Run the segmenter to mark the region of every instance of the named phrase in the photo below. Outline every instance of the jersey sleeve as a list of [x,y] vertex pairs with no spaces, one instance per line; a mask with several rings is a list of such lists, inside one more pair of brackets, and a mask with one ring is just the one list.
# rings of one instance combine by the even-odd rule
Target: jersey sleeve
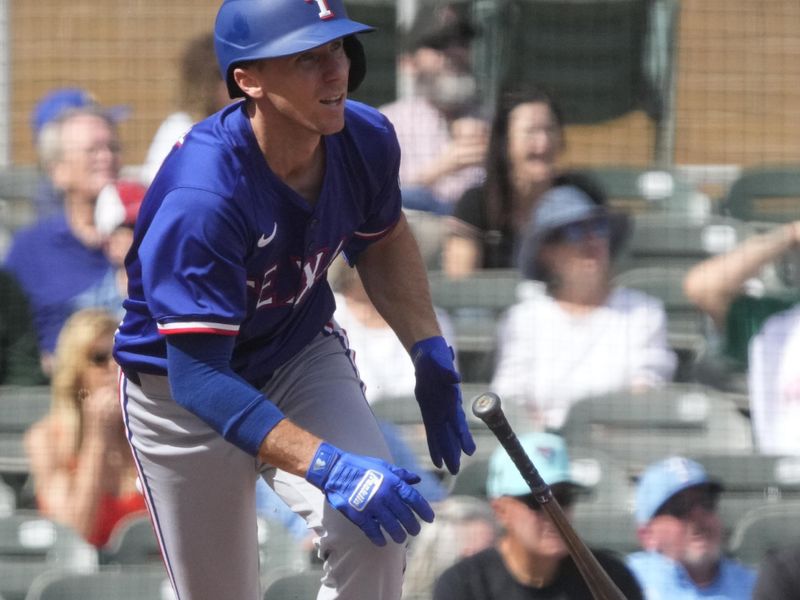
[[365,220],[360,224],[354,233],[353,237],[344,249],[344,255],[351,266],[355,264],[359,255],[371,244],[387,235],[397,223],[400,217],[402,209],[402,201],[399,183],[400,149],[394,130],[389,121],[384,121],[389,130],[386,134],[385,163],[377,163],[385,171],[381,186],[377,194],[370,201],[367,208]]
[[183,333],[213,333],[225,335],[236,335],[246,310],[246,274],[244,264],[246,253],[246,230],[241,218],[221,196],[210,192],[192,189],[178,189],[167,194],[142,242],[139,251],[143,268],[142,277],[145,296],[160,333],[167,335]]

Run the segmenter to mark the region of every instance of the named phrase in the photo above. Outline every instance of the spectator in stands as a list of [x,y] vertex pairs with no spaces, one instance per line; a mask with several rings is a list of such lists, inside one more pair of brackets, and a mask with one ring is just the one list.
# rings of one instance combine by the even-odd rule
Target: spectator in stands
[[[504,531],[494,546],[461,560],[444,572],[435,586],[433,600],[509,600],[543,598],[576,599],[591,599],[592,595],[578,571],[558,530],[539,504],[505,450],[499,446],[491,456],[487,481],[487,491],[498,522]],[[568,516],[572,505],[581,488],[571,477],[568,453],[564,439],[554,434],[537,432],[520,435],[520,442]],[[596,551],[595,556],[628,600],[640,599],[642,595],[634,577],[623,563],[610,552]]]
[[15,278],[3,270],[0,270],[0,385],[40,385],[46,383],[46,379],[41,369],[35,330],[26,297]]
[[116,123],[125,118],[130,112],[129,107],[121,105],[103,109],[89,91],[78,88],[60,88],[50,92],[40,99],[31,114],[30,123],[34,143],[44,175],[39,181],[33,200],[34,208],[39,218],[62,212],[63,192],[52,181],[48,161],[52,139],[52,133],[44,133],[64,112],[79,109],[94,108],[103,112],[108,118]]
[[[349,344],[355,355],[355,363],[365,388],[365,395],[371,404],[378,401],[413,397],[415,384],[414,367],[408,359],[408,353],[390,327],[369,299],[357,271],[340,259],[329,270],[329,280],[335,293],[336,307],[334,318],[347,333]],[[435,310],[445,339],[455,349],[454,333],[449,317],[444,311]]]
[[230,101],[225,84],[220,74],[215,55],[213,32],[206,32],[196,36],[189,40],[182,54],[180,62],[180,83],[178,87],[178,101],[176,110],[167,116],[160,125],[151,143],[141,170],[141,182],[149,186],[167,155],[179,139],[197,122],[225,107]]
[[106,236],[98,227],[96,221],[96,204],[103,189],[117,186],[120,168],[120,146],[114,122],[105,112],[91,107],[68,110],[46,126],[41,141],[42,157],[55,187],[63,193],[64,203],[60,213],[40,219],[30,227],[17,231],[6,259],[6,267],[17,279],[29,299],[36,328],[44,370],[49,374],[49,362],[61,327],[70,314],[83,307],[101,306],[117,312],[121,301],[114,278],[109,276],[113,268],[103,250]]
[[528,89],[509,91],[502,94],[492,122],[486,167],[486,182],[466,191],[455,206],[443,250],[443,268],[450,277],[463,277],[480,268],[510,268],[515,265],[519,239],[540,196],[558,181],[558,160],[564,148],[563,120],[560,109],[549,95],[537,87]]
[[750,600],[756,576],[754,571],[723,555],[723,525],[716,506],[723,486],[710,478],[700,464],[682,457],[675,456],[653,463],[645,469],[637,485],[635,514],[638,527],[638,536],[642,550],[628,556],[628,564],[636,576],[648,600],[687,600],[701,597]]
[[639,291],[615,286],[612,279],[610,215],[606,208],[575,185],[553,187],[542,195],[522,244],[521,267],[524,277],[541,282],[526,297],[507,311],[499,327],[497,363],[491,387],[505,399],[520,428],[558,430],[563,424],[571,405],[584,398],[624,390],[642,391],[672,380],[678,360],[666,341],[667,319],[663,303]]
[[423,526],[421,533],[411,542],[402,597],[406,600],[429,600],[433,591],[433,587],[439,577],[444,571],[455,563],[494,545],[500,531],[491,507],[485,500],[470,496],[455,495],[435,504],[436,518],[433,523]]
[[796,298],[750,295],[745,291],[746,283],[758,275],[762,268],[800,246],[800,221],[795,221],[748,238],[731,251],[700,262],[687,273],[684,282],[685,293],[699,308],[709,315],[722,335],[721,356],[728,361],[732,371],[746,371],[755,440],[760,452],[771,454],[800,454],[797,429],[800,424],[800,370],[797,366],[800,359],[800,310]]
[[479,115],[477,89],[470,58],[470,45],[477,32],[467,17],[465,3],[450,2],[421,7],[407,36],[406,49],[399,58],[400,76],[412,79],[412,93],[379,108],[394,125],[403,157],[399,168],[404,207],[448,214],[464,190],[483,180],[482,166],[487,144],[487,124]]
[[119,319],[101,309],[84,309],[71,316],[64,326],[59,337],[52,380],[52,405],[48,414],[27,432],[25,443],[30,462],[36,500],[40,511],[49,518],[72,527],[91,543],[99,547],[106,543],[116,523],[125,516],[145,510],[143,497],[136,488],[136,472],[126,437],[118,398],[117,383],[117,368],[111,354],[114,333]]
[[757,578],[753,594],[753,600],[795,600],[800,590],[800,540],[784,547],[767,552],[759,566]]

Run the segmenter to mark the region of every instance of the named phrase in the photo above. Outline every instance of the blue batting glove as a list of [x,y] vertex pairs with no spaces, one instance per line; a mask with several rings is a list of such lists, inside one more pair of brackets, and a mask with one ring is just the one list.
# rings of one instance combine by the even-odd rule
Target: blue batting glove
[[408,534],[417,535],[422,529],[411,509],[426,522],[432,522],[434,517],[433,510],[421,494],[410,485],[419,482],[420,478],[415,474],[376,458],[346,453],[324,441],[319,447],[306,474],[306,480],[322,490],[330,504],[363,530],[369,539],[378,546],[384,546],[386,542],[381,527],[398,543],[404,542]]
[[443,460],[451,474],[456,474],[460,466],[460,455],[462,450],[468,455],[473,454],[476,448],[467,424],[462,405],[462,399],[459,385],[460,377],[454,366],[454,354],[452,349],[440,335],[419,341],[410,350],[415,369],[416,378],[415,395],[420,408],[426,432],[428,446],[431,458],[436,467],[441,468]]

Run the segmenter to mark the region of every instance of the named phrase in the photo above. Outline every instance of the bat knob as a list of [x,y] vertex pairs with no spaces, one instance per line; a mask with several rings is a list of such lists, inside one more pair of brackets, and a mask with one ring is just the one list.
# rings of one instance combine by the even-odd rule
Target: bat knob
[[498,413],[501,408],[501,402],[499,396],[490,392],[485,392],[476,397],[473,401],[472,406],[472,411],[475,416],[483,421],[485,421]]

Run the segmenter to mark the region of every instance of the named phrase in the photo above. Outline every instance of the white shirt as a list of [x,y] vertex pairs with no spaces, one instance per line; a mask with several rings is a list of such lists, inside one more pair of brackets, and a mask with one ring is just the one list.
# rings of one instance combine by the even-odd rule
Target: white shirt
[[660,301],[637,290],[616,288],[610,294],[606,304],[582,315],[573,315],[564,311],[552,297],[541,291],[509,309],[499,329],[498,358],[492,389],[524,415],[532,419],[531,427],[557,429],[562,426],[571,405],[581,399],[625,389],[635,385],[657,385],[673,378],[678,359],[668,345],[666,331],[666,313]]
[[[427,100],[418,96],[405,97],[383,106],[379,110],[393,123],[402,154],[399,176],[401,187],[416,179],[427,166],[442,156],[452,139],[447,121]],[[441,177],[431,188],[438,200],[447,204],[455,204],[467,189],[479,185],[485,178],[484,168],[475,166],[462,169],[454,173]]]
[[171,114],[162,122],[153,139],[148,150],[145,161],[141,168],[140,177],[143,184],[148,185],[152,182],[162,163],[177,141],[189,131],[194,123],[190,115],[184,112],[176,112]]
[[775,314],[767,320],[760,331],[751,341],[749,349],[749,370],[748,377],[751,413],[757,446],[760,452],[766,454],[800,454],[800,306]]
[[[346,298],[339,294],[335,294],[336,308],[333,318],[346,332],[350,348],[355,353],[354,360],[362,381],[366,387],[366,396],[369,403],[385,398],[408,396],[413,396],[416,383],[413,364],[409,355],[389,325],[381,328],[368,327],[359,321],[348,308]],[[448,317],[437,310],[437,316],[445,338],[452,347],[453,338],[451,325]]]

